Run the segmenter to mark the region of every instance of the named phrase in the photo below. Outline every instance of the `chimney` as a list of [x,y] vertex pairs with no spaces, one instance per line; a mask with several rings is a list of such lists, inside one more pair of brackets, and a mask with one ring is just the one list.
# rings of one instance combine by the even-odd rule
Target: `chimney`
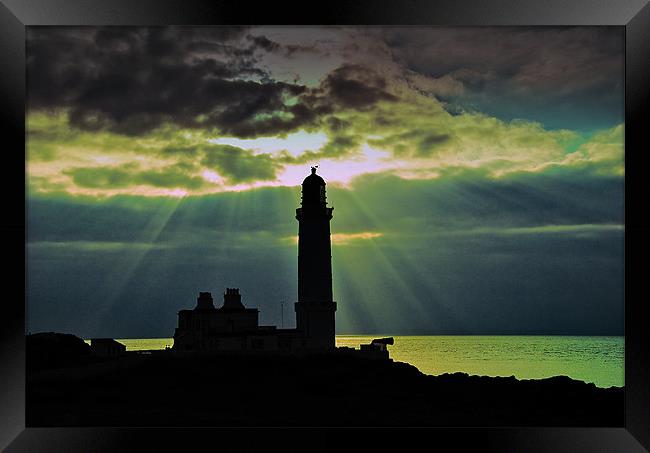
[[239,288],[226,288],[224,295],[224,303],[222,308],[227,309],[243,309],[245,308],[241,302],[241,296],[239,292]]

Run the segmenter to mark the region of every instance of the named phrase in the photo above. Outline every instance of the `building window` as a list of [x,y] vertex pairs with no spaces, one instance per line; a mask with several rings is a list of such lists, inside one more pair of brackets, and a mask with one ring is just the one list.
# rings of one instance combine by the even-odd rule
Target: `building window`
[[252,342],[252,349],[264,349],[264,343],[262,339],[253,339]]

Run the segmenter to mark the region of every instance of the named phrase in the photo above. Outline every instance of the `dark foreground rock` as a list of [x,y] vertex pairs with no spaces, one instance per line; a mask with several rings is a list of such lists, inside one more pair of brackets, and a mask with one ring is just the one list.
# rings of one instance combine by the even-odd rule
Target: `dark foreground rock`
[[70,366],[78,364],[84,359],[89,357],[91,353],[90,346],[81,339],[71,334],[65,334],[50,332],[45,332],[28,335],[26,338],[26,348],[28,352],[29,358],[27,365],[31,370],[38,369]]
[[65,366],[39,363],[28,342],[27,427],[46,426],[623,426],[623,388],[603,389],[563,376],[540,380],[470,376],[462,373],[426,376],[409,364],[365,359],[335,354],[300,357],[284,356],[178,356],[165,351],[149,355],[128,354],[120,359],[101,360],[82,353],[65,362]]

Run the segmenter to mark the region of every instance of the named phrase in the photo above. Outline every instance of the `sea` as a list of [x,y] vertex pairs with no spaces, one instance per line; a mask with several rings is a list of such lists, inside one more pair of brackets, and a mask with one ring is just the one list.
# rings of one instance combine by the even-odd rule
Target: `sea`
[[[513,376],[519,379],[538,379],[561,375],[593,384],[602,388],[624,386],[624,337],[616,336],[394,336],[394,345],[389,345],[390,356],[393,360],[412,364],[425,374],[436,375],[447,373],[463,372],[471,375],[494,376]],[[145,339],[117,339],[130,351],[164,349],[173,345],[173,338],[149,338]],[[358,348],[362,344],[370,343],[373,339],[392,335],[336,335],[336,345]]]

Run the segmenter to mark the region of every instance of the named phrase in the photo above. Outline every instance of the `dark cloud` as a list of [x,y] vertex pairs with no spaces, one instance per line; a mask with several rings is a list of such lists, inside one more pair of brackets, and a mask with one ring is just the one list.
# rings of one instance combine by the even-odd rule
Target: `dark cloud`
[[265,180],[275,180],[277,171],[281,168],[279,164],[273,160],[271,156],[267,154],[254,154],[252,151],[228,145],[214,145],[205,148],[205,154],[201,162],[207,167],[214,169],[231,184],[235,184]]
[[[261,36],[242,41],[243,29],[226,29],[161,27],[149,28],[111,28],[29,28],[27,49],[28,95],[29,108],[69,108],[71,125],[86,130],[108,130],[119,133],[135,135],[147,132],[168,121],[187,127],[215,127],[237,136],[254,136],[260,133],[276,133],[292,129],[313,118],[295,106],[287,105],[285,101],[300,94],[305,89],[301,86],[275,82],[258,65],[255,55],[258,50],[266,51],[270,44]],[[271,118],[257,119],[265,115]]]
[[[385,28],[377,38],[386,42],[392,56],[406,69],[435,80],[447,79],[460,82],[465,89],[460,93],[432,93],[441,99],[455,102],[449,107],[452,111],[460,108],[479,110],[503,119],[525,118],[539,121],[552,128],[579,128],[610,127],[623,121],[623,112],[624,36],[622,27],[513,27],[399,28]],[[428,91],[427,82],[422,82],[423,91]],[[413,88],[418,89],[418,83],[414,82]]]
[[249,41],[253,42],[256,47],[271,53],[279,53],[289,58],[293,57],[297,54],[303,53],[322,55],[327,53],[319,49],[316,44],[307,45],[297,44],[287,44],[283,45],[271,40],[265,36],[258,36],[248,35],[247,38]]
[[[58,27],[29,27],[27,44],[28,108],[33,109],[67,108],[72,126],[87,130],[104,130],[133,135],[143,134],[166,122],[194,128],[214,128],[226,134],[243,138],[290,133],[298,129],[319,127],[321,121],[343,109],[367,110],[378,102],[396,101],[385,77],[353,60],[327,74],[316,88],[308,89],[299,84],[277,82],[260,61],[263,54],[274,53],[289,58],[296,53],[314,51],[309,46],[280,44],[243,27]],[[529,118],[553,127],[609,127],[622,121],[623,34],[619,27],[535,27],[461,28],[389,28],[367,34],[388,46],[388,52],[402,68],[409,87],[419,92],[434,91],[449,111],[479,110],[503,119]]]
[[347,108],[362,109],[370,107],[380,101],[396,101],[397,97],[387,92],[387,83],[386,79],[370,69],[359,65],[343,65],[329,73],[321,85],[322,96],[325,101],[329,101]]
[[133,181],[133,177],[130,171],[123,168],[85,167],[68,170],[65,173],[71,176],[76,186],[88,188],[122,188],[130,186]]
[[322,158],[347,156],[361,145],[361,139],[358,137],[350,135],[339,135],[331,138],[322,148],[320,152]]
[[323,54],[323,52],[319,51],[316,45],[315,44],[311,45],[286,45],[284,48],[286,55],[290,58],[297,54],[302,53],[306,53]]
[[137,182],[155,187],[168,188],[179,188],[195,190],[205,187],[207,183],[202,177],[189,175],[177,167],[173,166],[159,170],[148,170],[139,173],[136,178]]
[[81,187],[95,189],[118,189],[142,185],[163,188],[199,189],[206,186],[207,182],[201,177],[188,175],[181,166],[172,166],[156,170],[142,170],[133,164],[127,164],[119,167],[80,167],[64,171],[64,173],[70,175],[75,185]]
[[[379,139],[372,139],[368,140],[369,143],[381,147],[388,147],[393,150],[395,156],[426,157],[433,155],[440,146],[450,141],[452,138],[451,134],[437,132],[430,129],[414,129],[407,132],[392,134],[388,134],[384,137]],[[385,120],[387,126],[389,122]]]
[[350,122],[341,119],[335,116],[329,116],[326,122],[326,125],[330,131],[335,132],[335,133],[345,129],[345,128],[350,126]]
[[382,36],[397,59],[416,72],[434,77],[441,77],[449,74],[469,85],[477,86],[484,82],[498,78],[511,80],[523,88],[551,88],[556,90],[581,89],[606,82],[613,83],[620,81],[623,58],[623,33],[621,27],[473,27],[439,28],[391,28],[383,31]]
[[277,173],[287,161],[275,158],[267,154],[256,154],[252,151],[228,145],[205,145],[198,147],[183,146],[179,147],[169,146],[160,152],[169,157],[175,157],[179,159],[175,164],[159,169],[143,168],[134,162],[115,167],[77,167],[62,172],[70,176],[75,186],[94,189],[118,189],[143,185],[153,187],[198,190],[214,184],[195,174],[201,167],[213,170],[229,184],[251,183],[257,181],[271,181],[276,179]]
[[196,28],[174,27],[41,28],[31,27],[28,32],[27,56],[28,105],[30,109],[68,109],[70,125],[88,131],[108,130],[119,134],[136,135],[146,133],[167,122],[190,128],[215,128],[225,134],[243,138],[287,133],[317,123],[322,116],[343,108],[365,109],[379,101],[389,101],[397,99],[386,91],[386,80],[358,66],[344,66],[330,73],[319,88],[307,90],[303,85],[275,81],[258,60],[260,54],[279,51],[280,45],[263,36],[254,36],[239,28]]
[[247,39],[253,42],[257,47],[262,49],[268,52],[273,52],[277,51],[281,49],[281,45],[268,39],[267,37],[263,36],[257,36],[247,35]]
[[297,156],[285,151],[280,152],[273,160],[279,164],[287,164],[291,165],[317,162],[322,159],[340,159],[352,156],[360,151],[364,139],[361,135],[345,134],[346,133],[338,134],[330,134],[329,140],[319,150],[306,150],[302,152]]
[[422,137],[418,143],[418,150],[420,155],[430,155],[432,150],[439,146],[439,145],[447,142],[451,138],[449,134],[441,134],[429,133]]

